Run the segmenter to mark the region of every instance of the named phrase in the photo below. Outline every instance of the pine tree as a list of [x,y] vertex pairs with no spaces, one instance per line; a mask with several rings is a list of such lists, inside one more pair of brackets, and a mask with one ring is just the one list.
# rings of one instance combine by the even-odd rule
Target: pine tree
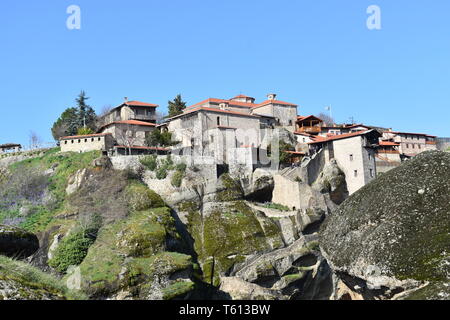
[[88,98],[90,97],[86,97],[86,94],[83,90],[76,99],[77,105],[78,128],[88,128],[94,131],[96,130],[95,126],[96,116],[95,112],[92,108],[92,107],[86,104],[86,100],[90,99]]
[[68,108],[65,110],[53,125],[51,130],[55,141],[64,136],[76,135],[81,128],[86,132],[95,132],[97,128],[96,127],[96,121],[97,117],[93,108],[85,103],[88,98],[83,90],[81,92],[76,99],[77,106]]
[[168,115],[169,118],[181,114],[186,107],[186,102],[183,101],[181,96],[182,95],[178,94],[173,101],[169,101],[168,104],[168,110],[169,114]]

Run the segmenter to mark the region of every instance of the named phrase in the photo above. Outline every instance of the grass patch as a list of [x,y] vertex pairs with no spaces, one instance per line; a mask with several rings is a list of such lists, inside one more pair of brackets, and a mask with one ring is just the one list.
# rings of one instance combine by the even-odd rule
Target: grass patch
[[55,277],[51,276],[28,264],[2,256],[0,256],[0,279],[15,281],[25,288],[22,291],[25,295],[28,290],[28,294],[32,294],[30,298],[45,294],[50,294],[61,299],[78,300],[83,300],[87,299],[83,293],[67,289],[63,282]]

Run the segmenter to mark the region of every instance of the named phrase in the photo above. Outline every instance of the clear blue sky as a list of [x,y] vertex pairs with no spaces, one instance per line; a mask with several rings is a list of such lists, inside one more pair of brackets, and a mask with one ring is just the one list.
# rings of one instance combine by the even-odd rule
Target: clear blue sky
[[[352,115],[357,122],[394,128],[401,131],[420,132],[450,137],[450,0],[370,0],[322,0],[308,1],[228,0],[224,1],[200,0],[130,0],[126,1],[86,0],[42,0],[38,1],[2,0],[0,6],[1,119],[0,143],[13,142],[28,144],[29,131],[34,130],[46,141],[52,141],[50,127],[64,109],[74,105],[74,99],[82,89],[92,98],[88,102],[98,110],[107,105],[118,105],[125,97],[159,104],[165,112],[168,100],[180,93],[190,105],[208,97],[229,98],[240,93],[255,96],[261,102],[269,92],[276,92],[280,100],[298,103],[301,115],[321,113],[327,104],[331,104],[336,121],[347,121]],[[373,3],[381,8],[382,30],[371,31],[366,28],[367,7]],[[81,8],[81,30],[66,29],[67,7],[73,3]]]

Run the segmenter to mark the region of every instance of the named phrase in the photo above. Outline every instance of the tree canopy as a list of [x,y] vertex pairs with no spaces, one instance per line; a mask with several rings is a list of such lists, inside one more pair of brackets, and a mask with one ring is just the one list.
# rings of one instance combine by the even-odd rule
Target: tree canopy
[[96,121],[97,117],[93,108],[85,102],[89,99],[84,91],[82,91],[75,100],[77,104],[76,107],[70,107],[65,110],[56,121],[53,125],[51,130],[55,141],[64,136],[76,135],[79,131],[84,132],[95,132],[97,128],[96,127]]
[[181,96],[179,93],[174,99],[173,101],[168,101],[168,116],[169,118],[181,114],[186,107],[186,102],[183,101]]

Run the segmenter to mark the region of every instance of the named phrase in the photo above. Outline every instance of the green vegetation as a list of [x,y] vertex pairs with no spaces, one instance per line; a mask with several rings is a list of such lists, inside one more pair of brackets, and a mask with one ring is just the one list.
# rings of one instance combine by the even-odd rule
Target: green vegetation
[[178,281],[173,284],[163,289],[163,299],[165,300],[169,300],[174,299],[178,297],[180,297],[193,290],[195,286],[195,284],[191,281]]
[[12,281],[20,286],[20,294],[22,299],[42,299],[50,296],[54,299],[84,300],[87,297],[82,293],[69,290],[62,281],[54,277],[39,270],[31,265],[2,256],[0,256],[0,280]]
[[290,211],[290,209],[286,206],[280,204],[274,203],[266,203],[268,204],[264,204],[264,207],[269,209],[273,209],[281,211]]
[[[5,219],[16,219],[20,222],[19,226],[31,232],[37,232],[45,230],[55,216],[64,211],[66,202],[66,189],[69,177],[80,169],[92,167],[92,161],[100,156],[100,152],[96,151],[81,153],[68,153],[64,154],[58,153],[59,148],[54,148],[44,152],[42,156],[27,159],[20,162],[13,163],[8,169],[5,177],[0,180],[0,224]],[[28,213],[24,216],[20,215],[19,208],[28,208]],[[44,173],[50,170],[50,174]]]
[[86,100],[90,99],[86,95],[84,91],[81,92],[76,99],[77,106],[68,108],[65,110],[53,125],[51,130],[53,136],[56,141],[61,137],[75,135],[81,129],[86,130],[90,129],[93,133],[96,129],[96,123],[97,117],[92,107],[86,104]]
[[[288,163],[291,156],[287,151],[295,151],[295,150],[294,146],[283,141],[279,141],[278,148],[279,164],[284,164]],[[275,156],[275,153],[272,153],[272,144],[270,144],[267,149],[268,153],[268,155],[272,158]],[[277,160],[278,159],[271,159],[273,160]]]
[[93,229],[87,229],[72,233],[65,237],[59,245],[56,250],[53,258],[48,261],[48,265],[54,268],[61,273],[65,273],[70,265],[78,265],[82,262],[85,257],[90,246],[94,243],[96,236],[97,230]]
[[148,170],[153,171],[157,168],[157,156],[155,155],[149,155],[151,156],[146,156],[140,159],[140,163],[145,166]]
[[162,207],[165,205],[163,200],[159,195],[142,183],[134,182],[127,186],[127,196],[129,207],[133,211],[140,211],[149,209]]
[[271,219],[264,219],[263,223],[260,222],[251,208],[246,205],[242,200],[225,204],[222,210],[209,213],[206,217],[202,218],[194,203],[190,202],[184,203],[179,209],[188,212],[188,225],[189,231],[194,239],[194,246],[203,270],[203,280],[216,286],[219,285],[219,274],[227,271],[235,264],[244,261],[246,255],[260,251],[268,250],[274,247],[280,247],[284,244],[281,238],[279,229]]
[[[192,267],[191,256],[173,252],[166,252],[168,238],[177,241],[180,237],[175,228],[175,222],[168,207],[161,207],[134,213],[127,218],[105,226],[100,230],[97,240],[89,250],[88,254],[80,266],[82,276],[84,280],[83,286],[88,293],[94,296],[101,296],[124,288],[132,291],[134,295],[143,298],[152,291],[152,282],[155,277],[172,274],[177,271]],[[119,274],[126,270],[124,279],[119,279]]]
[[77,130],[77,135],[87,135],[92,134],[95,132],[90,128],[86,127],[82,127]]
[[174,99],[173,101],[169,101],[168,104],[168,109],[169,113],[168,116],[169,118],[181,114],[186,107],[186,102],[183,101],[181,96],[179,93]]
[[182,163],[179,164],[175,166],[175,172],[172,176],[171,180],[171,184],[175,187],[180,187],[182,183],[185,173],[187,167],[186,164]]
[[146,139],[146,145],[152,147],[165,147],[174,145],[177,142],[172,141],[172,133],[167,131],[153,130],[150,134]]
[[220,202],[224,202],[238,200],[243,198],[243,190],[241,185],[239,181],[233,179],[229,174],[225,173],[219,177],[219,182],[223,187],[221,191],[217,192],[216,197],[216,201]]

